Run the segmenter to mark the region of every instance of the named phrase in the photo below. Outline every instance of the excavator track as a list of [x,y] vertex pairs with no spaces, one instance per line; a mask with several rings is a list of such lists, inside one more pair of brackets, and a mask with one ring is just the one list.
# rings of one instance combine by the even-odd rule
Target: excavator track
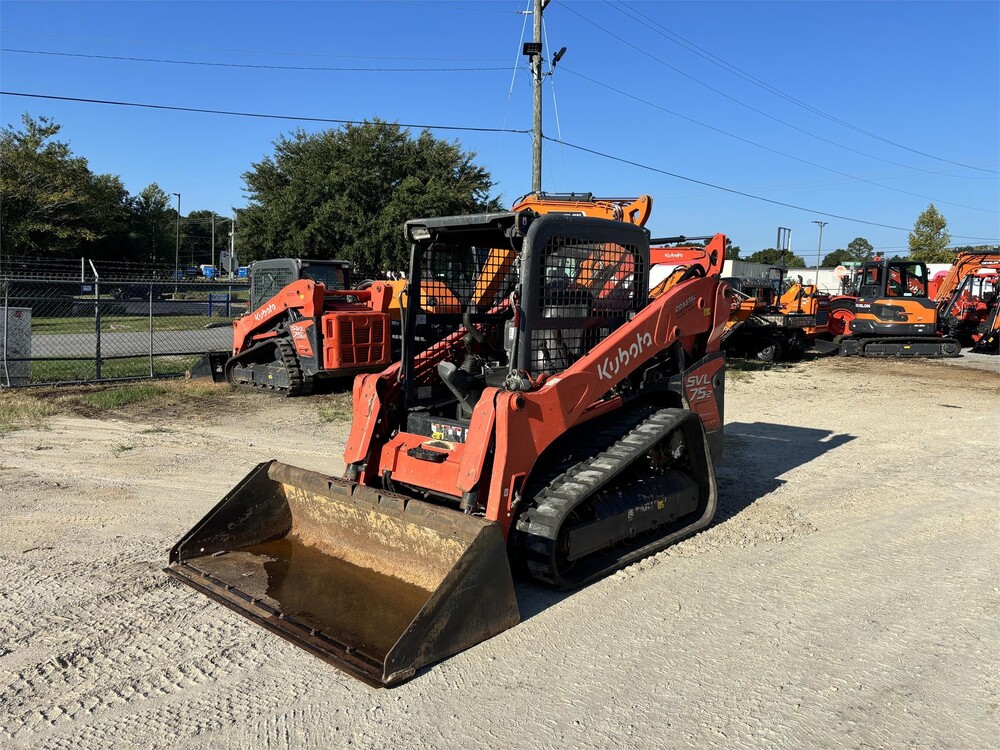
[[859,337],[852,336],[841,339],[840,352],[842,356],[885,357],[927,357],[936,358],[961,356],[961,344],[957,339],[942,337]]
[[708,525],[714,514],[716,502],[714,471],[700,418],[687,410],[644,406],[573,435],[572,448],[553,461],[529,485],[525,498],[529,505],[519,516],[512,539],[512,549],[523,572],[543,583],[563,589],[576,588],[656,552]]
[[[229,383],[237,387],[248,390],[287,396],[309,395],[313,389],[313,377],[302,370],[291,339],[279,336],[262,342],[229,359],[225,367],[226,378]],[[270,351],[270,360],[265,356]]]

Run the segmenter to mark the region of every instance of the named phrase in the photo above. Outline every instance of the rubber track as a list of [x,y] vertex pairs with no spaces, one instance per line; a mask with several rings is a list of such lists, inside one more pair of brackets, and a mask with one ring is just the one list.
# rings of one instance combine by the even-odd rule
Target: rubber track
[[[279,337],[277,339],[269,340],[250,348],[230,360],[226,368],[227,381],[236,387],[251,391],[268,393],[292,397],[311,394],[313,389],[313,377],[303,372],[293,345],[289,338]],[[283,365],[288,373],[288,378],[291,385],[287,388],[283,386],[265,386],[254,383],[235,381],[231,376],[231,365],[252,352],[268,346],[276,346]]]
[[[958,357],[961,352],[961,344],[957,339],[941,337],[918,338],[910,337],[870,337],[856,338],[858,349],[856,356],[871,358],[894,357],[933,358]],[[915,343],[919,344],[926,343],[955,344],[955,354],[950,354],[943,352],[932,354],[915,353],[910,355],[904,354],[887,355],[883,354],[870,354],[866,353],[866,347],[873,343],[896,344]]]
[[[534,504],[520,515],[516,527],[518,534],[515,543],[528,573],[541,582],[564,589],[579,587],[671,544],[664,541],[659,547],[655,541],[616,559],[613,563],[578,580],[567,581],[554,567],[555,548],[561,528],[574,509],[596,493],[673,431],[687,411],[673,408],[643,407],[610,421],[601,429],[593,431],[584,448],[578,444],[574,450],[574,456],[591,453],[591,457],[583,459],[573,458],[565,459],[556,466],[561,472],[549,481],[528,501]],[[556,472],[551,470],[543,473],[550,477]]]

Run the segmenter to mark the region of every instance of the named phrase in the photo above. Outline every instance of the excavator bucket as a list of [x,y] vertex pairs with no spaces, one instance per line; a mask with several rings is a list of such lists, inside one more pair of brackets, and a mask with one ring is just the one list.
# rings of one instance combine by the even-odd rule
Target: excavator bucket
[[504,540],[498,524],[460,512],[272,461],[258,465],[171,550],[167,572],[209,596],[373,686],[388,686],[411,678],[417,670],[489,638],[520,622]]

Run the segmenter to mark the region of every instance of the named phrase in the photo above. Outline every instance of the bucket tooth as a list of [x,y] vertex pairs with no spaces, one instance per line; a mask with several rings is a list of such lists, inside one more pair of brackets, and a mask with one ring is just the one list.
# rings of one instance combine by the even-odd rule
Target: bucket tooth
[[417,670],[498,634],[520,622],[504,541],[499,525],[460,512],[272,461],[258,465],[171,550],[167,572],[216,600],[374,686],[394,685],[413,676]]

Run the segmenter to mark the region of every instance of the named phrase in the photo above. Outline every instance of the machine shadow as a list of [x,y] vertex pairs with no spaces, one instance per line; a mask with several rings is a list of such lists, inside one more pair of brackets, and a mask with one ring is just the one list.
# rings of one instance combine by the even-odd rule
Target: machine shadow
[[[716,467],[719,495],[716,515],[709,529],[733,518],[760,498],[775,490],[787,481],[781,476],[855,439],[854,435],[836,433],[832,431],[761,422],[747,423],[737,422],[726,425],[724,456],[722,463]],[[557,591],[523,580],[515,579],[515,590],[522,621],[530,619],[550,607],[573,595],[575,591]]]
[[758,499],[782,486],[787,480],[780,478],[785,474],[855,439],[854,435],[836,433],[830,430],[799,427],[780,424],[758,422],[750,423],[734,422],[726,425],[725,446],[723,460],[717,468],[717,479],[719,487],[719,503],[712,527],[735,516]]

